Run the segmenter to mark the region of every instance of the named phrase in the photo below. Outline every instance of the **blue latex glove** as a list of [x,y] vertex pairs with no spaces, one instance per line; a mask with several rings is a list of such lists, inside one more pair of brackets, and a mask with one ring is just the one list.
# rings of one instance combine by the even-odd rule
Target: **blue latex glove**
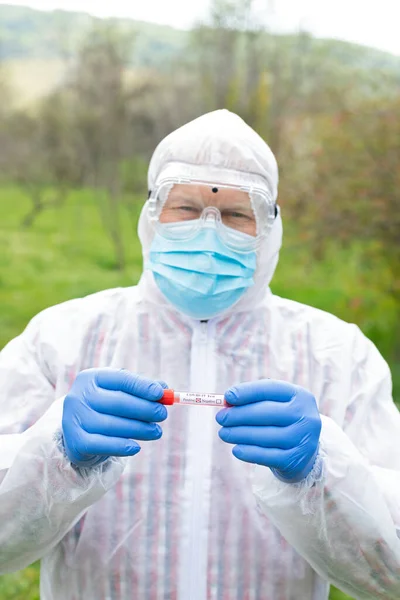
[[149,380],[135,375],[126,370],[104,369],[90,369],[81,372],[77,377],[64,401],[62,424],[64,448],[70,461],[77,466],[86,467],[97,465],[110,456],[132,456],[140,452],[140,446],[135,440],[158,440],[162,435],[162,428],[155,423],[165,420],[168,414],[165,407],[157,402],[162,396],[166,384]]
[[279,380],[261,380],[251,383],[246,383],[230,388],[225,395],[226,400],[232,407],[221,410],[216,417],[218,423],[223,426],[219,433],[222,440],[235,446],[232,453],[240,460],[269,467],[280,480],[293,483],[303,480],[313,468],[318,452],[321,424],[321,420],[314,396],[303,388]]

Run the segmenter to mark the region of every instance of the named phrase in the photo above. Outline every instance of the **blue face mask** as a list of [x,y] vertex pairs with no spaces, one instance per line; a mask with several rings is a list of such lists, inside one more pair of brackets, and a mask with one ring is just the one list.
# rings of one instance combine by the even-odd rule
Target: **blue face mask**
[[[152,271],[156,282],[161,292],[177,309],[195,319],[206,320],[214,317],[235,304],[254,282],[253,277],[256,267],[256,252],[240,253],[230,249],[222,242],[215,225],[204,227],[190,240],[167,239],[156,233],[151,247],[149,260],[145,266]],[[184,234],[185,223],[172,225],[174,234],[181,225]],[[237,232],[237,236],[249,238],[246,234]]]

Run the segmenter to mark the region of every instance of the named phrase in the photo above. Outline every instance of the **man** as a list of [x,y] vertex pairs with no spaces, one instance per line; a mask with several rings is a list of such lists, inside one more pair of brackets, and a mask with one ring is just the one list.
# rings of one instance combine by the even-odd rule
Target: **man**
[[[207,600],[326,600],[330,581],[356,598],[400,598],[400,417],[392,401],[390,371],[378,352],[357,328],[323,312],[272,295],[268,287],[277,264],[282,234],[281,218],[277,205],[277,164],[267,144],[237,116],[223,110],[200,117],[167,137],[156,149],[149,168],[149,198],[142,211],[139,229],[146,269],[137,288],[111,290],[53,307],[34,318],[24,333],[3,350],[0,361],[1,450],[0,455],[0,572],[20,569],[42,558],[41,596],[42,600]],[[164,406],[159,402],[167,385],[174,390],[223,393],[230,406],[220,411],[207,407]]]

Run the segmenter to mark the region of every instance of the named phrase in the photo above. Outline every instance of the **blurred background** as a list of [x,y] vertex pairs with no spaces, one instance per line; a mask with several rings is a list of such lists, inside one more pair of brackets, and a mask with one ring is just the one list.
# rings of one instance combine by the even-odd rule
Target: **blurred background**
[[[33,315],[50,305],[110,287],[131,285],[138,280],[143,265],[136,231],[138,216],[147,194],[146,169],[153,148],[168,132],[207,111],[224,107],[238,113],[267,140],[278,159],[281,173],[280,198],[285,230],[284,247],[272,288],[275,293],[321,308],[358,325],[376,344],[392,368],[395,398],[400,401],[400,43],[396,25],[400,19],[400,9],[394,0],[366,5],[360,0],[329,2],[282,0],[199,0],[195,5],[176,0],[163,4],[150,0],[135,8],[124,2],[96,2],[37,0],[28,8],[0,2],[0,348],[21,331]],[[0,577],[0,600],[37,600],[39,567],[35,565],[20,573]],[[348,598],[334,589],[330,598],[337,600]],[[67,11],[80,8],[96,15]]]

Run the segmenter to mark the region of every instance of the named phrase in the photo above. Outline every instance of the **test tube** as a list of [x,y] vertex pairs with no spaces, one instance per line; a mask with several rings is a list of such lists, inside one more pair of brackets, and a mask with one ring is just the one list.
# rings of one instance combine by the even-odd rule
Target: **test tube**
[[167,405],[179,404],[184,405],[202,406],[223,407],[231,406],[226,401],[223,394],[186,392],[179,392],[172,389],[166,389],[160,403]]

